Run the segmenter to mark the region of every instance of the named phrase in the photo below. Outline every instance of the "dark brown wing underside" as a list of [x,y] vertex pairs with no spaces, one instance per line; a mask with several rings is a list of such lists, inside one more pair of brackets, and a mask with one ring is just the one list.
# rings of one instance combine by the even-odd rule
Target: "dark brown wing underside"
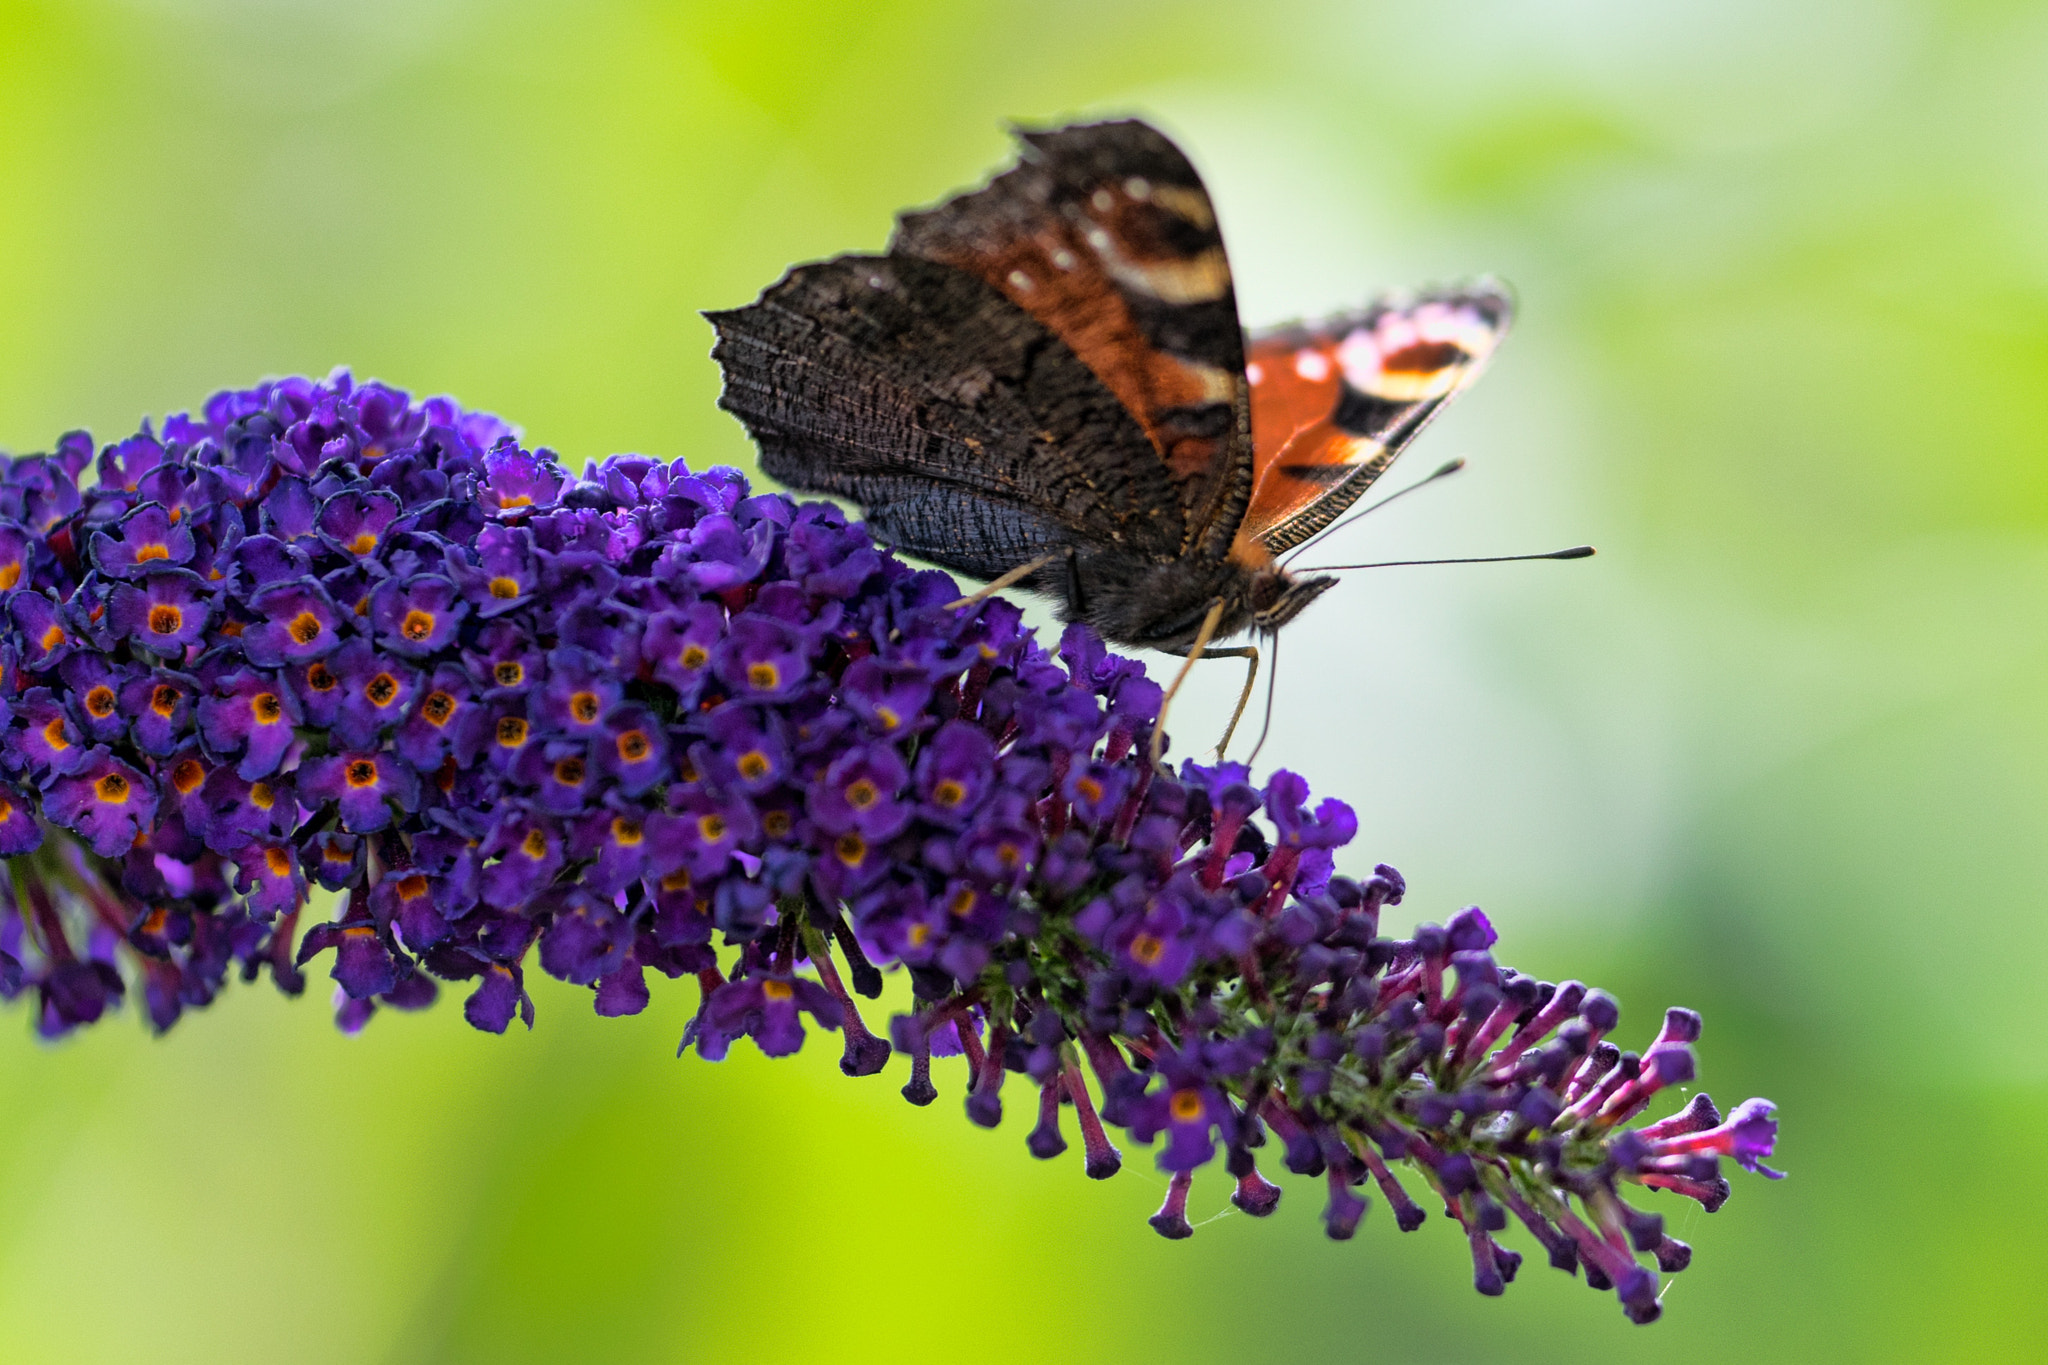
[[751,306],[708,315],[719,336],[713,354],[726,373],[720,404],[743,421],[760,444],[764,472],[789,486],[859,502],[878,532],[905,552],[985,579],[1062,545],[1164,562],[1179,554],[1185,531],[1178,495],[1150,440],[1096,375],[1049,331],[986,284],[959,270],[916,258],[849,255],[793,269]]

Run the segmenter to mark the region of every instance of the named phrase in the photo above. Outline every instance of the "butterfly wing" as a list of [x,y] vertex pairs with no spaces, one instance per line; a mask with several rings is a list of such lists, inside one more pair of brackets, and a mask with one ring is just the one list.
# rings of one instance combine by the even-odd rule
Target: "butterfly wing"
[[1252,487],[1250,408],[1243,343],[1228,263],[1212,205],[1192,164],[1166,136],[1140,121],[1123,121],[1019,133],[1024,148],[1018,164],[979,189],[901,218],[889,251],[950,266],[983,282],[1059,338],[1131,415],[1171,482],[1185,531],[1180,553],[1227,554]]
[[1276,555],[1302,543],[1329,525],[1362,495],[1445,404],[1479,374],[1511,324],[1513,301],[1501,286],[1485,283],[1413,298],[1384,300],[1356,315],[1263,333],[1251,339],[1247,363],[1256,478],[1243,530]]
[[[720,405],[741,418],[761,446],[763,470],[786,485],[857,501],[881,537],[906,552],[977,577],[992,578],[1049,551],[1075,545],[1156,562],[1174,559],[1185,535],[1176,490],[1138,423],[1093,372],[1041,324],[973,275],[919,258],[850,255],[794,268],[746,308],[707,314],[719,338],[712,352],[726,374]],[[1048,570],[1033,586],[1047,591],[1057,582]]]

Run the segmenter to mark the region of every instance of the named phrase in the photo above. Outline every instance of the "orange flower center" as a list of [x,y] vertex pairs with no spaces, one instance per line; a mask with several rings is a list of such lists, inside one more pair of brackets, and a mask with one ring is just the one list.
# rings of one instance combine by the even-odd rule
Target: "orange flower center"
[[98,779],[94,786],[95,793],[100,802],[117,805],[125,803],[129,796],[130,784],[124,776],[117,772],[110,772]]
[[684,646],[679,656],[679,663],[685,668],[694,670],[701,668],[708,662],[709,652],[700,645],[693,643]]
[[510,748],[520,748],[526,741],[528,733],[528,722],[522,718],[514,717],[504,717],[497,722],[496,737],[501,747]]
[[349,786],[356,789],[364,789],[376,785],[379,776],[377,766],[374,760],[366,758],[358,758],[350,762],[346,767],[344,777]]
[[310,611],[302,611],[292,620],[287,628],[292,638],[301,645],[309,645],[318,639],[324,628],[320,619]]
[[418,609],[409,610],[401,622],[400,631],[409,641],[420,642],[432,638],[436,625],[435,617],[431,613]]
[[181,795],[189,795],[200,787],[205,780],[206,770],[203,764],[196,759],[187,757],[174,766],[171,775],[172,784]]
[[258,722],[265,725],[276,724],[284,715],[284,710],[281,700],[275,693],[263,692],[253,696],[251,703],[252,713]]
[[516,579],[503,575],[494,577],[489,581],[488,588],[490,594],[494,599],[505,600],[516,599],[520,594],[520,586]]
[[1192,1123],[1202,1118],[1206,1108],[1200,1091],[1193,1088],[1184,1088],[1174,1092],[1169,1102],[1169,1110],[1173,1121],[1181,1123]]
[[181,629],[183,620],[181,609],[170,603],[161,603],[151,608],[148,617],[148,624],[151,631],[160,635],[174,634]]
[[167,684],[159,684],[152,689],[150,705],[152,711],[161,717],[168,718],[174,715],[180,696],[177,689]]
[[591,691],[579,691],[571,695],[569,706],[570,714],[579,724],[592,724],[598,717],[600,706],[599,698]]
[[371,679],[365,690],[366,696],[373,704],[381,709],[390,705],[397,695],[399,688],[398,680],[390,673],[380,673]]
[[759,662],[749,666],[746,674],[749,684],[757,690],[769,691],[778,688],[780,679],[779,669],[773,663]]
[[617,750],[623,760],[636,763],[645,760],[651,752],[653,746],[642,730],[634,729],[621,733],[617,738]]
[[523,665],[516,661],[503,661],[494,666],[493,677],[500,686],[515,686],[523,681]]
[[611,825],[612,836],[617,844],[628,847],[635,846],[642,842],[644,837],[642,825],[638,822],[615,816]]
[[456,699],[444,690],[437,690],[429,695],[422,704],[421,713],[426,720],[437,727],[444,726],[457,707]]

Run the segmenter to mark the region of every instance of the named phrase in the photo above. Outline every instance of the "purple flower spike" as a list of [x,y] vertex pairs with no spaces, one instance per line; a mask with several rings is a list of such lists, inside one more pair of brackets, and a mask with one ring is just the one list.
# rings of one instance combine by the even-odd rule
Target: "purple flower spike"
[[[0,1001],[25,996],[45,1037],[93,1023],[129,995],[159,1031],[241,978],[303,991],[302,963],[331,950],[340,1028],[433,1002],[440,982],[467,982],[464,1017],[488,1033],[534,1019],[529,970],[589,987],[600,1016],[640,1013],[667,979],[695,976],[702,1002],[683,1043],[712,1059],[748,1035],[770,1056],[798,1052],[812,1023],[844,1032],[846,1075],[872,1075],[903,1051],[911,1103],[930,1104],[957,1056],[970,1120],[989,1128],[1025,1108],[1032,1154],[1059,1160],[1068,1105],[1089,1178],[1121,1169],[1110,1126],[1149,1143],[1170,1180],[1154,1229],[1188,1236],[1192,1172],[1221,1158],[1240,1210],[1271,1213],[1281,1193],[1252,1160],[1269,1129],[1288,1170],[1328,1181],[1327,1234],[1352,1236],[1373,1181],[1406,1231],[1424,1220],[1394,1168],[1421,1175],[1464,1237],[1480,1292],[1503,1292],[1522,1262],[1502,1240],[1517,1221],[1560,1269],[1585,1271],[1637,1323],[1659,1315],[1661,1280],[1693,1260],[1630,1189],[1665,1190],[1715,1210],[1734,1192],[1723,1167],[1775,1178],[1776,1110],[1759,1098],[1723,1117],[1703,1094],[1672,1103],[1703,1063],[1699,1015],[1673,1009],[1653,1039],[1628,1036],[1611,995],[1520,975],[1496,959],[1497,928],[1477,907],[1399,936],[1400,874],[1340,875],[1357,817],[1294,773],[1147,761],[1162,690],[1082,624],[1046,650],[1005,600],[952,610],[962,585],[896,559],[835,507],[751,492],[740,473],[617,455],[573,476],[499,420],[337,374],[226,393],[108,450],[90,487],[94,443],[74,432],[51,453],[0,462]],[[910,1012],[871,1029],[854,997],[878,997],[895,971]],[[297,934],[313,886],[341,897],[340,917]],[[1027,1077],[1036,1106],[1001,1101],[1009,1072]]]
[[153,503],[138,508],[116,525],[118,536],[96,531],[88,542],[92,563],[104,574],[117,578],[133,578],[154,570],[185,566],[194,556],[194,540],[189,530],[175,522],[164,507]]

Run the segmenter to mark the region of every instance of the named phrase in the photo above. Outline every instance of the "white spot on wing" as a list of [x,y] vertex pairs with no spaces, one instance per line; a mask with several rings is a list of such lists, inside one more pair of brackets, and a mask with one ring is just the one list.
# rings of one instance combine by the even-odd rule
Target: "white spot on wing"
[[1124,188],[1127,195],[1132,199],[1141,200],[1148,198],[1151,192],[1151,187],[1148,181],[1142,177],[1130,177],[1124,183]]
[[1301,379],[1313,383],[1319,383],[1328,378],[1331,368],[1329,360],[1319,351],[1312,349],[1304,349],[1295,353],[1294,370]]
[[1114,197],[1107,188],[1098,188],[1091,197],[1091,203],[1096,210],[1103,212],[1109,211],[1114,205]]
[[1107,232],[1099,228],[1090,228],[1086,234],[1086,239],[1089,245],[1099,252],[1107,251],[1111,245],[1111,239]]
[[1034,282],[1023,270],[1012,270],[1007,277],[1008,283],[1014,288],[1020,291],[1030,291],[1034,286]]
[[1249,383],[1255,385],[1262,383],[1264,376],[1263,367],[1257,362],[1250,362],[1246,369],[1246,376]]
[[1077,263],[1076,257],[1070,252],[1062,248],[1053,252],[1051,258],[1053,263],[1059,270],[1066,271],[1073,269]]

